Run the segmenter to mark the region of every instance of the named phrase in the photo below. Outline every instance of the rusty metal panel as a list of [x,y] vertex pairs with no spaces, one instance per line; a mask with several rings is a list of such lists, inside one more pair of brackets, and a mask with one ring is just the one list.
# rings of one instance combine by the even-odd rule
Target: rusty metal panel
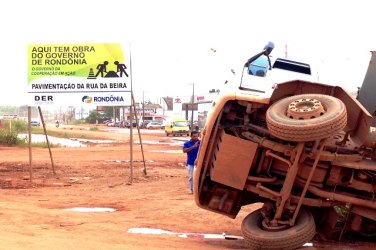
[[227,134],[223,131],[222,131],[213,159],[212,168],[210,174],[212,180],[237,189],[243,190],[254,158],[257,150],[258,144],[247,140],[241,139],[237,137]]

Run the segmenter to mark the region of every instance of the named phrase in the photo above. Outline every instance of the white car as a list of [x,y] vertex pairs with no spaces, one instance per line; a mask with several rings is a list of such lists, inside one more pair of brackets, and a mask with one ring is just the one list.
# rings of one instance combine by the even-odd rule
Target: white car
[[164,128],[163,124],[161,123],[163,122],[155,121],[151,121],[153,122],[149,122],[146,126],[147,129],[160,129]]
[[33,120],[30,122],[31,126],[40,126],[40,122],[36,120]]

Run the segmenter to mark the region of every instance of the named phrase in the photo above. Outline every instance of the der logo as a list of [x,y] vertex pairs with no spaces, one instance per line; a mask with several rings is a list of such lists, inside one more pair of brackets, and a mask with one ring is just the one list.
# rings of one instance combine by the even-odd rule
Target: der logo
[[53,96],[47,95],[49,96],[43,95],[41,96],[37,96],[33,97],[35,98],[35,101],[53,101]]

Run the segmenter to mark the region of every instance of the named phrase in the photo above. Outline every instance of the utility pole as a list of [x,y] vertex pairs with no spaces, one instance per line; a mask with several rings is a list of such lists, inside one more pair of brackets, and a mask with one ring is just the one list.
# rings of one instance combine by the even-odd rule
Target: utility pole
[[288,48],[286,43],[285,46],[285,58],[288,59]]
[[192,83],[192,91],[191,106],[191,129],[193,132],[193,124],[194,108],[194,91],[195,83]]
[[141,127],[143,127],[145,120],[144,121],[145,116],[145,112],[144,105],[145,105],[144,98],[144,92],[143,90],[142,101],[142,123]]

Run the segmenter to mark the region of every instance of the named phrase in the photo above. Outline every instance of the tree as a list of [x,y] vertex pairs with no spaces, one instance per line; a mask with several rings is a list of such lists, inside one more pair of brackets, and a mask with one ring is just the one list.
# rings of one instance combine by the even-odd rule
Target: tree
[[102,123],[103,121],[112,119],[113,117],[113,107],[107,107],[106,105],[103,112],[99,112],[95,109],[90,111],[89,114],[89,115],[85,120],[85,122],[89,123],[94,124],[98,121],[98,123]]
[[87,123],[95,124],[97,122],[95,121],[101,122],[100,119],[99,115],[96,110],[91,110],[88,117],[85,120],[86,124]]

